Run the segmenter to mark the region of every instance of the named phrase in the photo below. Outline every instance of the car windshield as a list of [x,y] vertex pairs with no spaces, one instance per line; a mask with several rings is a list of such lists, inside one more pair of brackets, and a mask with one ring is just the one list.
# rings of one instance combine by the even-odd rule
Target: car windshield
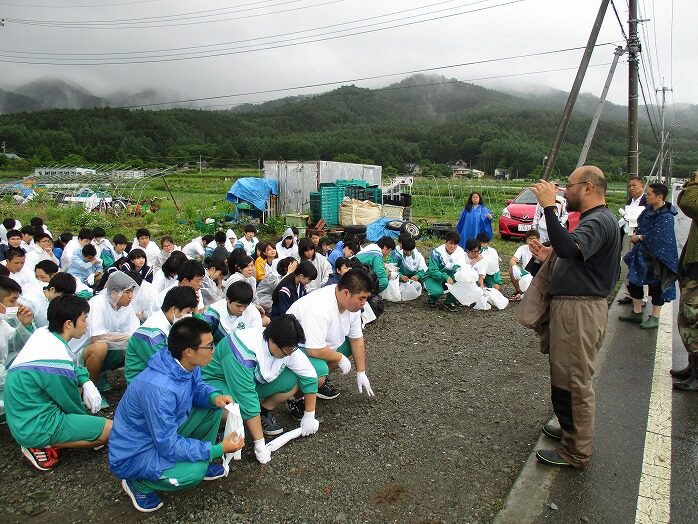
[[533,204],[533,205],[537,204],[537,200],[535,195],[532,190],[526,189],[514,199],[514,203],[519,204]]

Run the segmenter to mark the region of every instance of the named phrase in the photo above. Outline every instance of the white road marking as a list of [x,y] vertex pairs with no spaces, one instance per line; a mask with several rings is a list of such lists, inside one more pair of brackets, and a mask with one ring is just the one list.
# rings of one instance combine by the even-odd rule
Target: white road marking
[[669,302],[661,310],[657,339],[652,384],[644,449],[643,463],[636,509],[635,524],[654,524],[670,522],[670,494],[672,453],[671,448],[672,381],[668,372],[672,364],[673,307]]

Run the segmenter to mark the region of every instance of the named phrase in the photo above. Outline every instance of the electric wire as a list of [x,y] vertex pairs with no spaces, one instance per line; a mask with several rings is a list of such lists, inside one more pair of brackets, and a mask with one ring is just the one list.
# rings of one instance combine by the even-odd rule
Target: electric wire
[[[195,102],[209,100],[274,93],[335,85],[399,76],[403,76],[407,75],[481,64],[499,62],[524,58],[549,55],[565,52],[576,51],[585,49],[585,45],[576,47],[501,57],[473,61],[399,72],[361,77],[336,81],[322,82],[298,86],[271,89],[247,92],[194,98],[182,100],[126,106],[120,106],[125,109],[160,106],[164,105]],[[593,47],[598,47],[616,44],[618,42],[606,42],[597,44]]]
[[[43,52],[21,51],[0,49],[0,53],[9,53],[19,55],[42,55],[40,58],[56,56],[65,57],[86,56],[93,57],[105,56],[109,57],[131,55],[144,54],[167,53],[175,51],[183,51],[223,46],[289,36],[351,25],[425,9],[446,4],[453,3],[454,0],[447,0],[412,8],[376,15],[312,28],[281,33],[275,33],[271,35],[223,42],[212,44],[202,44],[198,45],[149,50],[122,52],[84,53],[67,53]],[[492,0],[477,0],[457,7],[462,7],[485,3]],[[425,15],[448,10],[444,9],[420,14]],[[398,21],[403,19],[395,19]]]
[[178,56],[166,55],[162,57],[151,57],[147,59],[114,61],[110,59],[102,61],[86,62],[69,62],[43,61],[47,59],[31,60],[27,59],[23,60],[9,59],[14,57],[3,56],[0,61],[6,63],[64,66],[82,66],[115,65],[169,62],[226,56],[290,47],[323,41],[333,40],[353,36],[373,33],[381,31],[414,25],[496,8],[524,2],[526,0],[511,0],[507,2],[449,14],[377,28],[360,30],[345,34],[311,39],[300,42],[284,43],[251,49],[244,49],[226,52],[219,52],[196,56]]

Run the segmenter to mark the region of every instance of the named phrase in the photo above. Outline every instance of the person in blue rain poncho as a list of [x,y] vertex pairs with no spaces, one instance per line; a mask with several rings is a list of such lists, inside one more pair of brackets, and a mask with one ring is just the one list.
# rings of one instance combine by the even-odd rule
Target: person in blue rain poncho
[[484,233],[488,235],[488,239],[491,240],[493,235],[492,226],[493,214],[485,205],[482,196],[479,192],[472,192],[469,197],[457,223],[456,229],[460,235],[460,247],[465,248],[465,244],[467,240],[476,238],[479,233]]
[[[623,259],[628,267],[628,290],[633,301],[633,310],[626,314],[620,316],[620,320],[639,324],[642,329],[654,329],[658,327],[660,310],[663,304],[676,298],[675,283],[677,279],[679,266],[677,246],[674,229],[674,220],[677,210],[671,203],[665,201],[669,190],[664,184],[656,183],[648,186],[646,198],[647,206],[638,219],[638,226],[635,234],[629,238],[633,245],[631,250]],[[649,317],[643,321],[642,307],[643,285],[648,285],[649,295],[652,299],[652,311]]]

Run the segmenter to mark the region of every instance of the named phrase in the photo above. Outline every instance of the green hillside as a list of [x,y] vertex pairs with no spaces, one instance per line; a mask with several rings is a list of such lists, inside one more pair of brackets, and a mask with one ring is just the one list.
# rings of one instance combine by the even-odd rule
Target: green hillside
[[[0,115],[0,139],[5,141],[8,149],[30,160],[24,164],[120,162],[150,165],[175,164],[197,160],[201,154],[211,166],[226,166],[241,160],[274,159],[333,159],[380,164],[390,172],[402,172],[407,162],[443,164],[460,158],[491,174],[495,167],[507,167],[523,176],[537,172],[550,146],[565,99],[559,95],[517,96],[443,78],[415,75],[385,89],[371,90],[347,85],[325,94],[282,99],[258,105],[245,105],[229,111],[174,109],[155,111],[102,108],[70,110],[58,109]],[[606,172],[619,178],[626,165],[627,138],[623,107],[610,105],[607,117],[601,121],[587,162],[600,164]],[[587,96],[574,115],[556,167],[564,174],[573,168],[589,124],[594,103]],[[673,165],[676,176],[685,176],[698,166],[698,131],[684,127],[673,132]],[[657,153],[656,141],[648,125],[641,125],[641,171],[648,173]]]

